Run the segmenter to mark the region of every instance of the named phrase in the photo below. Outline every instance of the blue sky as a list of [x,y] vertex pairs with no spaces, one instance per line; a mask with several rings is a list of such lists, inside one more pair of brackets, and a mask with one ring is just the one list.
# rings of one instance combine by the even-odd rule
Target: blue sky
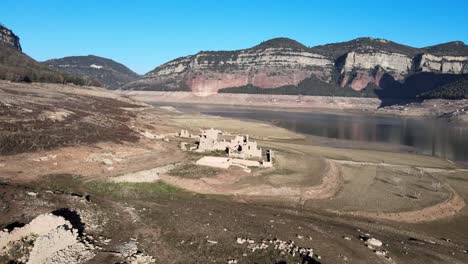
[[119,0],[1,0],[0,21],[20,36],[24,52],[39,61],[67,56],[92,54],[110,58],[122,63],[138,73],[144,73],[163,63],[175,58],[195,53],[202,50],[229,50],[247,48],[274,37],[290,37],[308,46],[349,40],[358,37],[368,36],[388,39],[404,44],[420,47],[456,40],[461,40],[468,44],[468,0],[425,1],[413,0],[362,1],[264,0],[217,0],[169,1]]

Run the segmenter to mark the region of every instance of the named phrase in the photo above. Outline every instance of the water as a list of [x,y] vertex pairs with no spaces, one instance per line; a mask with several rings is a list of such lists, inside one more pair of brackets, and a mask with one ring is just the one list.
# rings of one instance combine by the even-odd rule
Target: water
[[182,105],[172,105],[183,111],[195,111],[203,114],[220,116],[233,118],[265,121],[277,126],[297,132],[321,137],[359,142],[385,143],[396,145],[413,147],[420,153],[457,161],[468,162],[468,124],[452,122],[440,119],[416,119],[393,117],[386,117],[361,114],[357,114],[311,113],[304,113],[273,111],[233,107],[205,106],[201,107]]

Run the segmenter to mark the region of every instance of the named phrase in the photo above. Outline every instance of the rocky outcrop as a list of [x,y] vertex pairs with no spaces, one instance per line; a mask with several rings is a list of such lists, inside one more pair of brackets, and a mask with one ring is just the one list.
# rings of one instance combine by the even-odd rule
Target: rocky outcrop
[[322,55],[310,52],[306,47],[295,46],[293,40],[281,39],[274,39],[269,42],[265,42],[253,48],[244,50],[228,52],[201,52],[195,55],[177,59],[162,65],[151,72],[147,73],[144,80],[126,86],[127,89],[142,88],[160,90],[177,90],[181,87],[191,90],[195,93],[202,95],[212,94],[223,88],[250,85],[262,88],[273,88],[290,85],[296,85],[305,79],[313,75],[326,82],[331,81],[334,61]]
[[87,56],[75,56],[49,60],[44,62],[43,63],[53,69],[65,72],[72,74],[84,76],[98,80],[104,87],[111,89],[117,89],[130,82],[138,80],[140,76],[126,67],[124,65],[109,59],[91,55]]
[[23,51],[22,50],[20,43],[20,40],[18,36],[13,33],[13,31],[0,24],[0,42],[3,42],[13,47],[19,51]]
[[378,86],[384,72],[391,72],[396,80],[401,80],[412,70],[412,58],[407,55],[397,53],[377,52],[373,53],[355,52],[350,52],[344,55],[344,63],[340,70],[341,78],[340,86],[343,87],[347,85],[356,90],[361,90],[367,87],[371,83]]
[[464,74],[468,73],[468,56],[439,56],[431,54],[421,54],[418,58],[419,62],[417,66],[419,71],[428,72],[435,72],[457,74]]
[[[346,42],[331,44],[309,48],[291,39],[279,38],[267,41],[248,49],[233,51],[204,51],[197,54],[173,60],[158,67],[146,74],[143,80],[127,84],[124,89],[136,90],[191,91],[198,95],[208,95],[223,90],[232,90],[232,87],[255,87],[257,93],[269,88],[282,93],[289,87],[296,87],[296,91],[303,92],[306,88],[311,95],[317,84],[325,88],[324,82],[331,87],[355,90],[351,95],[369,88],[390,89],[398,90],[404,86],[405,96],[411,96],[418,90],[424,90],[423,86],[430,89],[456,79],[458,75],[468,74],[468,47],[461,42],[452,42],[424,48],[416,48],[381,39],[367,38],[360,38]],[[409,78],[420,73],[430,73],[438,76],[419,75],[415,78],[411,78],[409,84],[405,84]],[[329,95],[335,95],[337,90],[332,90]],[[386,96],[394,96],[393,93],[386,92]],[[410,90],[416,87],[413,93],[405,90]],[[325,95],[321,87],[319,93]]]

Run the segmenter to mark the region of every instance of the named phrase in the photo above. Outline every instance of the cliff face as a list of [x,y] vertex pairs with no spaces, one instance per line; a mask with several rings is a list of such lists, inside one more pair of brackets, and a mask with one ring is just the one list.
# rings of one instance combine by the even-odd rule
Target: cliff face
[[182,88],[201,95],[212,94],[223,88],[251,85],[263,88],[274,88],[289,85],[296,85],[303,80],[313,75],[324,81],[330,82],[334,65],[334,61],[322,55],[310,52],[306,47],[300,46],[291,40],[281,39],[267,42],[250,49],[228,52],[201,52],[195,55],[177,59],[167,63],[146,74],[145,79],[135,83],[130,84],[125,88],[142,88],[160,90],[178,90]]
[[[173,60],[158,67],[145,75],[144,79],[126,85],[123,89],[148,90],[188,90],[200,95],[207,95],[215,93],[224,88],[252,86],[262,89],[271,89],[281,87],[297,86],[304,87],[304,82],[311,78],[317,81],[335,85],[336,87],[349,88],[359,92],[368,88],[401,88],[400,84],[405,83],[408,78],[419,73],[441,74],[448,80],[445,75],[459,75],[468,74],[468,47],[461,42],[454,42],[423,48],[415,48],[382,39],[361,38],[346,42],[331,44],[309,48],[293,40],[282,38],[269,40],[249,49],[235,51],[201,52],[197,54]],[[427,83],[423,84],[430,87],[440,83],[437,78],[431,76],[431,80],[437,80],[434,84]]]
[[22,51],[21,44],[20,46],[20,41],[19,37],[14,34],[13,31],[7,28],[0,24],[0,42],[3,42],[13,47],[19,51]]
[[414,57],[402,54],[394,53],[362,53],[350,52],[345,55],[344,65],[340,68],[341,78],[339,83],[340,87],[348,86],[355,90],[359,91],[371,85],[378,87],[382,86],[381,81],[384,74],[388,74],[392,76],[394,80],[404,82],[407,76],[420,72],[425,72],[447,74],[453,74],[457,75],[468,74],[468,56],[439,56],[427,53],[419,54]]
[[116,89],[128,83],[139,79],[140,76],[123,65],[112,60],[100,57],[90,55],[88,56],[75,56],[49,60],[44,62],[43,63],[53,69],[65,72],[72,74],[84,76],[98,80],[104,87],[111,89]]
[[435,72],[457,74],[464,74],[468,73],[468,56],[440,56],[429,54],[423,54],[420,56],[420,60],[418,64],[418,70],[426,72]]
[[412,70],[412,58],[406,55],[397,53],[375,52],[370,53],[358,52],[350,52],[344,55],[344,65],[341,67],[340,72],[341,79],[339,83],[341,88],[347,85],[353,89],[358,91],[364,89],[370,84],[378,85],[385,72],[391,72],[393,76],[397,80],[401,80]]

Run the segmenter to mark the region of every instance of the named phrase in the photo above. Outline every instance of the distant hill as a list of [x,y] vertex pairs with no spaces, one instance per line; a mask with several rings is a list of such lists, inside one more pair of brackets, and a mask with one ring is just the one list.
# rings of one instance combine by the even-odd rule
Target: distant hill
[[91,78],[65,73],[53,70],[29,57],[25,54],[8,44],[0,42],[0,79],[18,82],[34,82],[57,83],[72,83],[78,85],[83,85],[100,86],[99,82]]
[[423,48],[417,48],[382,39],[365,37],[344,42],[308,47],[294,40],[286,38],[277,38],[265,41],[251,48],[231,51],[202,51],[196,54],[175,59],[164,64],[147,73],[142,79],[125,85],[122,89],[139,90],[189,91],[197,94],[206,95],[220,92],[227,93],[249,93],[359,96],[367,96],[387,98],[415,98],[419,95],[456,81],[468,74],[468,46],[462,42],[456,41]]
[[110,59],[91,55],[87,56],[74,56],[57,59],[48,60],[43,63],[53,69],[97,79],[100,82],[107,88],[112,89],[116,89],[130,82],[138,80],[140,76],[123,65]]
[[79,76],[50,69],[46,66],[36,61],[22,52],[21,46],[18,37],[13,32],[2,25],[0,25],[0,79],[18,82],[37,82],[60,83],[71,83],[79,85],[87,85],[100,86],[100,83],[92,78]]
[[404,45],[391,41],[383,39],[374,38],[366,37],[361,38],[357,38],[349,41],[329,44],[312,47],[309,51],[321,54],[334,59],[337,59],[341,56],[351,52],[361,52],[365,53],[378,52],[394,53],[403,54],[409,56],[413,56],[421,52],[416,48]]
[[427,53],[440,56],[449,56],[447,55],[454,56],[468,56],[468,45],[465,45],[463,42],[459,41],[452,41],[454,42],[450,42],[436,45],[428,47],[421,49],[426,53]]

